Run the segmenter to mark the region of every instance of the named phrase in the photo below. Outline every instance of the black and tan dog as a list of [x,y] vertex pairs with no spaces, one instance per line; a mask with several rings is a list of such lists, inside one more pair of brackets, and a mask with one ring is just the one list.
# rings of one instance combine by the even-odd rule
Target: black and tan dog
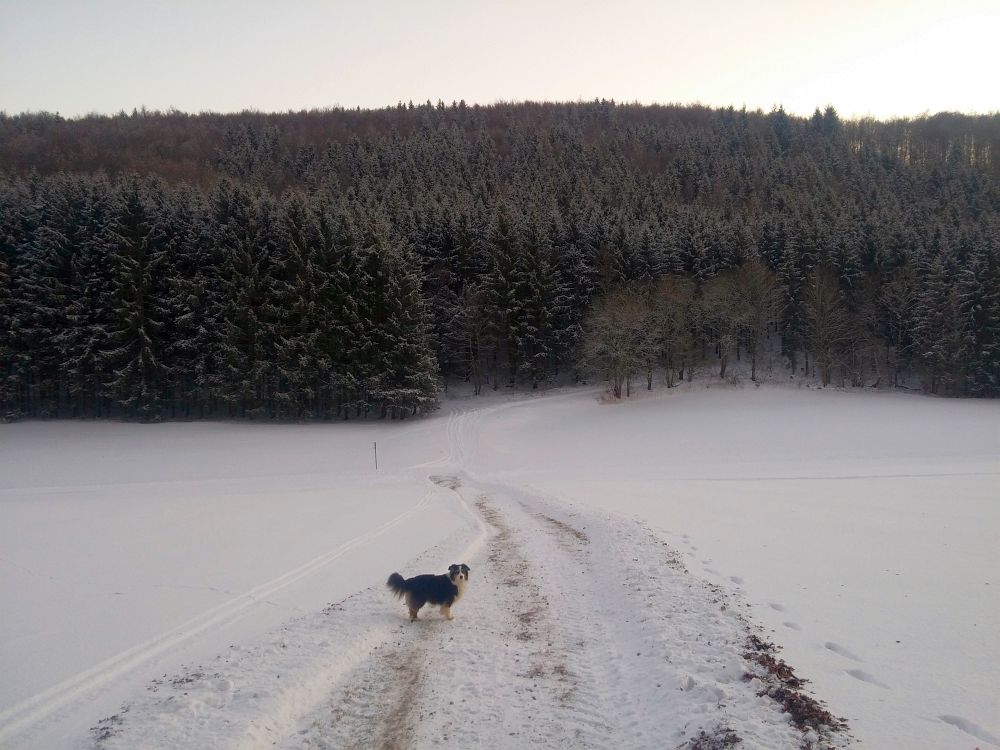
[[456,564],[449,566],[449,573],[445,575],[424,574],[405,579],[398,573],[393,573],[387,581],[387,585],[397,598],[405,597],[411,621],[416,620],[420,609],[426,604],[440,606],[440,611],[448,620],[452,620],[451,608],[463,595],[468,582],[470,569],[466,564]]

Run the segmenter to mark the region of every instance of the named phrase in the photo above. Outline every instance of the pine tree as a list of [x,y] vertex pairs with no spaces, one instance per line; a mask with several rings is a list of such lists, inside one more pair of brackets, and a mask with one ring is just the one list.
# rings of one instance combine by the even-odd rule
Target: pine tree
[[372,220],[362,233],[359,251],[359,264],[367,283],[359,299],[360,339],[351,343],[361,392],[355,405],[358,410],[374,410],[381,416],[401,418],[409,414],[426,413],[436,408],[436,364],[429,340],[429,318],[425,303],[420,294],[420,281],[412,251],[400,240],[392,241],[384,224]]
[[27,211],[28,195],[25,185],[19,181],[0,182],[0,421],[20,417],[23,404],[20,395],[17,361],[18,355],[23,348],[20,331],[21,323],[18,313],[17,296],[17,275],[25,237],[28,231],[25,222]]
[[314,214],[301,196],[293,195],[288,198],[282,208],[283,227],[277,252],[280,270],[274,282],[277,345],[276,360],[279,381],[276,396],[278,416],[299,418],[316,416],[322,412],[319,395],[329,374],[329,362],[321,350],[320,339],[325,317],[323,306],[327,283],[320,254],[322,247],[321,231]]
[[924,278],[919,302],[915,311],[914,342],[916,355],[924,373],[926,387],[932,393],[956,394],[963,387],[968,367],[968,356],[974,341],[967,323],[969,317],[957,284],[953,258],[945,251],[930,262]]
[[240,417],[270,417],[274,414],[275,358],[276,337],[273,326],[275,315],[274,302],[274,205],[268,196],[223,184],[217,193],[215,210],[218,223],[214,241],[220,250],[219,277],[213,280],[217,288],[219,309],[213,317],[217,333],[218,379],[217,392],[219,397]]
[[[517,340],[524,312],[518,294],[524,283],[523,274],[524,269],[519,259],[523,251],[519,228],[515,226],[509,210],[505,205],[498,212],[491,228],[488,247],[489,266],[484,281],[484,288],[490,312],[491,332],[494,339],[497,357],[504,360],[506,378],[509,385],[513,385],[520,366],[522,353],[519,349]],[[498,362],[494,362],[494,389],[499,387]]]
[[915,316],[918,300],[917,277],[911,265],[907,264],[897,270],[892,280],[883,285],[880,301],[883,309],[889,341],[892,349],[891,359],[892,383],[894,387],[899,385],[909,366],[913,340]]
[[160,359],[163,348],[161,333],[164,317],[158,286],[165,253],[154,243],[154,223],[145,187],[135,178],[129,178],[123,186],[121,200],[111,231],[108,259],[112,269],[111,303],[115,319],[109,337],[109,348],[104,353],[110,370],[107,387],[112,398],[127,415],[146,420],[159,418],[165,369]]
[[78,221],[81,230],[72,262],[73,267],[72,286],[67,302],[67,326],[60,337],[63,360],[74,416],[108,416],[111,412],[112,401],[109,397],[108,386],[112,373],[105,353],[111,348],[116,319],[112,259],[119,206],[118,188],[101,181],[81,188]]
[[970,266],[962,272],[959,282],[963,306],[968,309],[971,317],[972,335],[968,380],[968,386],[971,393],[984,396],[1000,396],[1000,235],[995,227],[968,261]]
[[[786,227],[782,231],[780,264],[778,268],[778,275],[784,295],[784,307],[786,311],[782,327],[782,351],[788,359],[792,373],[797,373],[797,356],[804,344],[804,334],[805,326],[803,306],[802,302],[805,288],[804,274],[801,265],[795,238],[788,234]],[[805,365],[805,376],[809,374],[807,357]]]
[[29,223],[32,228],[25,238],[15,285],[15,314],[19,327],[19,350],[15,358],[15,375],[23,401],[23,413],[33,417],[51,417],[60,415],[66,400],[66,388],[64,352],[61,343],[70,325],[68,314],[73,278],[73,261],[79,224],[75,214],[79,196],[75,195],[77,182],[64,177],[40,186],[33,198],[35,203]]
[[320,365],[326,374],[320,386],[320,414],[349,417],[350,400],[358,387],[353,368],[353,343],[361,331],[362,321],[355,291],[364,289],[367,279],[361,277],[358,260],[356,233],[349,218],[343,213],[335,213],[331,205],[319,204],[314,208],[316,237],[316,259],[322,279],[319,304],[322,323],[317,341]]
[[561,225],[557,217],[553,217],[549,226],[549,241],[554,253],[553,263],[557,276],[556,286],[558,291],[553,307],[556,318],[554,325],[554,344],[562,359],[568,359],[575,368],[578,358],[578,353],[584,337],[584,321],[597,289],[596,269],[594,263],[594,251],[581,232],[575,219]]
[[516,345],[520,355],[520,374],[535,389],[555,371],[555,342],[553,332],[559,311],[555,306],[562,298],[559,280],[551,261],[553,249],[549,244],[549,236],[540,231],[538,225],[532,221],[528,228],[520,258],[520,288],[518,294],[518,304],[522,311],[519,328],[516,333]]
[[214,282],[220,278],[218,249],[213,241],[207,216],[208,210],[201,193],[184,186],[162,194],[154,209],[157,215],[154,227],[155,244],[163,249],[164,258],[160,269],[162,293],[163,325],[160,336],[164,343],[161,358],[166,379],[163,400],[170,417],[204,417],[213,413],[213,388],[218,384],[210,375],[215,372],[215,349],[218,345],[216,312],[220,309]]

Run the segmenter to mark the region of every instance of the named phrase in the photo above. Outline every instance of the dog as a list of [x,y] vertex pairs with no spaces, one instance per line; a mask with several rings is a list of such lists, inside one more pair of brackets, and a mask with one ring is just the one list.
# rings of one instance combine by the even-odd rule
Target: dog
[[466,564],[454,564],[449,567],[447,575],[422,574],[405,580],[398,572],[392,574],[387,581],[387,586],[397,598],[405,598],[411,622],[417,620],[419,610],[426,604],[440,606],[440,612],[448,620],[454,619],[450,609],[463,595],[468,584],[470,569]]

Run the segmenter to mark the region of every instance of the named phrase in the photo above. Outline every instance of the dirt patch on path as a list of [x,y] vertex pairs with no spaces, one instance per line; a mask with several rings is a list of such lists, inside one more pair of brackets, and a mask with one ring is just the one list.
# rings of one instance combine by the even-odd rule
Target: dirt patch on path
[[535,517],[540,519],[548,525],[550,531],[554,531],[559,536],[564,537],[563,541],[575,540],[578,544],[589,544],[590,540],[589,536],[582,531],[564,522],[547,515],[540,513],[536,513]]
[[371,746],[388,750],[404,750],[412,745],[414,733],[414,710],[421,692],[424,672],[425,653],[423,647],[411,649],[401,663],[392,666],[399,691],[395,697],[376,734],[375,739]]

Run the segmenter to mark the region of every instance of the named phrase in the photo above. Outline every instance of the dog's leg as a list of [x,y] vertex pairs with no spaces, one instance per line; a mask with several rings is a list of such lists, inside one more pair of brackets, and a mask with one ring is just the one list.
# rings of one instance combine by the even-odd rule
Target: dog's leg
[[446,605],[442,605],[440,609],[442,615],[448,620],[454,620],[451,610],[450,606]]
[[423,602],[418,603],[412,595],[408,591],[406,598],[406,602],[409,612],[410,620],[414,621],[418,619],[418,612]]

